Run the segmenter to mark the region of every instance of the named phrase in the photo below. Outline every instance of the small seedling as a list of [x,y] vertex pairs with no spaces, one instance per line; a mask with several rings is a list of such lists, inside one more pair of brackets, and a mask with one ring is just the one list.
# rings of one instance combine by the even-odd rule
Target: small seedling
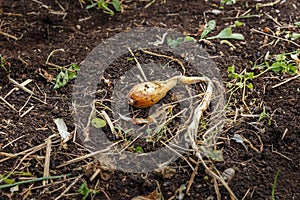
[[221,31],[218,35],[207,38],[208,40],[215,39],[231,39],[240,40],[244,40],[244,36],[242,34],[236,33],[232,33],[232,29],[231,26],[229,27],[227,27]]
[[58,89],[64,86],[71,80],[77,77],[77,73],[79,70],[79,66],[76,64],[74,63],[67,66],[63,67],[62,67],[60,72],[56,77],[54,89]]
[[[285,74],[287,73],[291,75],[295,75],[299,69],[299,67],[297,63],[297,60],[292,59],[288,59],[287,55],[288,56],[289,55],[292,57],[297,57],[298,54],[299,56],[299,52],[297,51],[294,52],[286,53],[279,54],[275,56],[274,55],[274,59],[269,59],[268,57],[270,56],[265,56],[267,57],[265,62],[259,65],[256,65],[252,68],[255,69],[259,69],[266,68],[265,71],[264,71],[258,75],[258,76],[266,72],[271,70],[277,74]],[[270,63],[271,60],[271,65]]]
[[142,147],[141,146],[137,146],[136,148],[135,146],[135,152],[138,153],[144,153],[144,151]]
[[96,118],[94,118],[91,120],[91,124],[96,128],[102,128],[106,126],[106,121],[100,118],[94,117]]
[[267,123],[270,127],[272,119],[272,114],[267,113],[265,107],[263,107],[263,111],[260,113],[258,121],[262,121],[263,119],[267,119]]
[[277,170],[276,174],[275,175],[273,184],[272,189],[272,200],[275,200],[275,190],[277,185],[277,181],[280,174],[280,170]]
[[88,188],[87,184],[85,183],[83,183],[78,190],[78,193],[83,196],[82,199],[82,200],[86,200],[90,195],[99,193],[100,192],[99,190],[95,190]]
[[236,3],[236,0],[221,0],[220,4],[221,3],[223,5],[232,5]]
[[1,174],[0,175],[0,183],[4,182],[6,184],[13,184],[14,182],[14,180],[9,178],[10,175],[6,176],[5,176]]
[[[115,14],[115,10],[117,12],[121,12],[122,10],[121,1],[117,0],[105,1],[107,0],[90,0],[90,2],[91,4],[86,7],[86,9],[90,9],[94,7],[98,7],[96,8],[103,10],[104,13],[113,16]],[[109,5],[112,5],[114,9],[114,10],[110,8],[109,9]]]
[[205,26],[203,31],[201,35],[201,39],[204,39],[209,33],[210,32],[215,29],[216,25],[216,21],[214,20],[210,20]]
[[254,78],[255,78],[254,73],[255,72],[247,72],[246,70],[242,70],[244,71],[240,73],[235,72],[235,66],[229,66],[228,69],[228,73],[229,73],[228,77],[233,79],[234,81],[230,83],[227,84],[227,87],[230,88],[240,89],[245,87],[245,86],[250,89],[253,89],[253,85],[250,81],[250,84],[248,81]]
[[196,40],[192,37],[188,36],[185,37],[179,37],[175,39],[169,38],[167,39],[167,43],[170,48],[175,48],[180,44],[184,42],[188,42]]
[[5,57],[0,54],[0,67],[3,68],[6,73],[10,72],[9,71],[7,67],[6,68],[7,62],[5,58]]

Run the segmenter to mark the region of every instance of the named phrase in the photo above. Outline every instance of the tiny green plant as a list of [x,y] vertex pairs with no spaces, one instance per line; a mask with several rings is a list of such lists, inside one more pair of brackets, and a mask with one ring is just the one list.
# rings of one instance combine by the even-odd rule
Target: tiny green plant
[[60,72],[56,77],[54,89],[58,89],[65,86],[69,81],[77,77],[77,73],[79,70],[79,66],[76,64],[74,63],[69,65],[68,66],[62,67]]
[[[106,14],[108,14],[112,16],[116,13],[114,12],[121,12],[122,10],[122,8],[121,1],[117,0],[113,0],[109,1],[105,0],[90,0],[90,2],[91,4],[86,7],[86,9],[90,9],[94,7],[96,7],[101,10]],[[109,5],[112,5],[113,8],[110,8]]]
[[100,192],[99,190],[95,190],[88,188],[87,184],[86,183],[82,183],[84,184],[81,184],[80,188],[78,189],[78,193],[82,196],[82,200],[85,200],[91,196],[92,194],[96,194]]
[[[295,75],[299,70],[299,64],[297,64],[298,60],[297,60],[297,57],[300,53],[299,51],[293,51],[295,52],[284,53],[273,56],[273,58],[269,59],[268,57],[270,56],[265,56],[267,57],[265,62],[259,65],[256,65],[252,68],[255,69],[262,69],[267,68],[263,72],[259,74],[259,75],[264,73],[268,71],[272,71],[276,73],[277,75],[280,74],[286,74]],[[288,57],[289,55],[290,57],[290,58]],[[295,58],[296,58],[296,59],[292,59]]]
[[175,48],[180,44],[184,42],[188,42],[195,41],[195,39],[194,38],[189,36],[184,36],[186,37],[179,37],[175,39],[169,38],[167,39],[167,43],[170,48]]
[[220,32],[215,36],[214,36],[207,38],[208,40],[215,39],[231,39],[240,40],[244,40],[244,36],[242,34],[238,33],[233,33],[232,31],[232,27],[230,26],[228,27],[227,27]]
[[270,127],[272,120],[272,114],[268,113],[265,108],[265,105],[263,108],[263,111],[260,113],[258,121],[261,121],[265,119],[267,120],[267,123]]
[[7,74],[9,71],[7,67],[6,68],[7,63],[6,58],[0,54],[0,67],[4,69],[4,70]]
[[142,147],[140,146],[136,146],[135,148],[135,152],[138,153],[144,153],[144,151]]
[[232,79],[232,81],[226,84],[229,89],[230,94],[230,98],[237,90],[242,89],[243,97],[243,101],[245,98],[246,88],[253,90],[253,84],[249,81],[255,78],[254,72],[247,72],[245,68],[241,73],[237,73],[235,70],[235,66],[229,66],[228,69],[228,77]]
[[273,184],[272,189],[272,200],[275,200],[275,192],[277,184],[277,181],[280,174],[280,170],[277,170],[276,174],[275,175]]
[[216,25],[216,21],[214,20],[210,20],[205,26],[203,31],[201,35],[201,39],[204,39],[209,33],[210,32],[215,29]]
[[96,128],[102,128],[106,126],[106,121],[100,118],[96,117],[91,120],[91,124]]
[[222,0],[219,2],[223,5],[232,5],[236,3],[236,0]]

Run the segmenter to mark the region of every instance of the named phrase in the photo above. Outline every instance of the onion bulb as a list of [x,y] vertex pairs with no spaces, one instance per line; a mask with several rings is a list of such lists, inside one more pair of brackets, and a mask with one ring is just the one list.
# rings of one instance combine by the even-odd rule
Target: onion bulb
[[132,107],[141,108],[145,108],[150,107],[157,103],[159,101],[165,96],[167,92],[175,86],[177,82],[177,79],[175,79],[171,78],[171,79],[164,81],[150,81],[141,83],[136,85],[129,91],[129,96],[128,94],[129,99],[128,104],[134,106]]

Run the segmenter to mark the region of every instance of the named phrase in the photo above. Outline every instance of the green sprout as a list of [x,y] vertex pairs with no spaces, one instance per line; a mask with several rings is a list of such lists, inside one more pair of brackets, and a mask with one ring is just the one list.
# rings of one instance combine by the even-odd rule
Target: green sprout
[[82,194],[82,200],[86,200],[87,198],[93,194],[101,193],[100,192],[100,190],[95,190],[88,188],[88,187],[86,183],[83,183],[78,190],[78,192],[81,196]]
[[137,146],[136,148],[135,146],[135,152],[138,153],[144,153],[144,151],[142,147],[141,146]]
[[277,185],[277,181],[280,174],[280,170],[277,170],[276,174],[275,175],[273,184],[272,189],[272,200],[275,200],[275,190]]
[[195,39],[194,38],[189,36],[184,36],[186,37],[179,37],[175,39],[169,38],[167,39],[167,43],[170,48],[175,48],[180,44],[184,42],[188,42],[195,41]]
[[219,31],[218,35],[207,38],[208,40],[215,39],[231,39],[240,40],[244,40],[244,36],[242,34],[238,33],[232,33],[232,27],[230,26],[228,27],[227,27],[220,32]]
[[210,20],[205,26],[203,31],[201,35],[201,39],[204,39],[208,34],[210,32],[215,29],[216,25],[216,21],[214,20]]
[[223,5],[232,5],[236,3],[236,0],[222,0],[219,2]]
[[[101,10],[106,14],[108,14],[112,16],[115,14],[115,10],[117,12],[121,12],[122,10],[121,1],[117,0],[105,1],[107,0],[90,0],[90,2],[91,4],[86,7],[86,9],[90,9],[94,7],[96,7]],[[113,9],[109,8],[109,5],[112,5],[113,7]]]
[[[267,58],[265,62],[259,65],[255,65],[253,68],[253,69],[257,69],[266,68],[263,72],[258,75],[260,75],[266,72],[271,70],[277,74],[285,74],[287,73],[291,75],[295,75],[298,72],[299,68],[299,67],[296,60],[292,59],[293,56],[296,56],[300,54],[300,52],[298,51],[293,51],[295,52],[284,53],[276,55],[275,55],[273,59],[268,59],[269,56],[268,55],[266,56]],[[288,57],[289,55],[291,58],[290,60]]]
[[5,58],[5,57],[0,54],[0,67],[3,68],[6,73],[10,72],[9,71],[7,67],[6,68],[7,62]]
[[100,118],[96,117],[91,120],[91,124],[96,128],[102,128],[106,126],[106,121]]
[[79,66],[76,64],[74,63],[69,65],[68,66],[62,67],[60,72],[56,77],[54,89],[58,89],[65,86],[69,81],[77,77],[77,73],[79,70]]
[[267,119],[267,123],[270,127],[272,119],[272,114],[270,114],[267,112],[266,111],[265,107],[263,107],[263,111],[260,113],[258,121],[263,121],[261,120]]

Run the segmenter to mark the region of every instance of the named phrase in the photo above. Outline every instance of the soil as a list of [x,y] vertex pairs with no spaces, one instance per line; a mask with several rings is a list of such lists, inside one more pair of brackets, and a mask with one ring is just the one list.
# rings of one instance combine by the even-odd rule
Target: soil
[[[266,54],[273,56],[281,53],[299,50],[299,39],[291,42],[284,39],[287,31],[294,32],[299,34],[300,30],[294,24],[300,21],[300,4],[299,0],[281,1],[272,5],[257,7],[262,1],[239,1],[232,5],[220,5],[220,1],[174,0],[156,0],[149,7],[145,6],[152,1],[123,1],[123,12],[111,16],[95,8],[87,10],[79,1],[26,0],[14,1],[0,0],[0,54],[7,61],[1,61],[0,73],[0,149],[0,176],[8,176],[16,182],[45,176],[46,141],[52,134],[49,172],[49,176],[68,175],[62,178],[20,184],[17,190],[13,192],[9,188],[1,189],[1,199],[82,199],[77,189],[84,183],[90,188],[98,192],[91,195],[93,199],[125,200],[141,195],[148,195],[158,187],[164,199],[177,199],[178,188],[183,184],[187,185],[193,173],[187,161],[195,168],[198,158],[192,153],[183,154],[186,159],[179,159],[170,165],[170,175],[155,172],[143,173],[127,173],[120,171],[112,171],[99,164],[98,160],[92,156],[73,163],[65,163],[70,160],[81,157],[89,153],[76,134],[72,110],[72,95],[74,80],[70,81],[67,85],[57,90],[53,89],[55,78],[60,70],[46,63],[50,53],[57,50],[48,61],[57,66],[66,66],[74,62],[80,66],[92,49],[110,36],[139,27],[155,27],[172,29],[195,38],[209,54],[220,70],[224,85],[230,81],[227,68],[234,65],[237,72],[251,71],[254,64],[263,63]],[[224,161],[218,162],[205,162],[211,167],[215,166],[220,173],[229,168],[235,168],[235,175],[228,185],[238,199],[272,199],[272,187],[275,199],[300,199],[300,136],[300,79],[296,78],[275,88],[271,87],[293,76],[286,73],[276,74],[271,71],[251,81],[254,88],[246,90],[244,102],[242,90],[238,90],[230,99],[226,113],[227,119],[216,147],[223,152]],[[191,186],[184,199],[216,199],[219,194],[223,200],[231,198],[227,190],[219,183],[217,190],[214,180],[201,163]],[[199,40],[205,23],[212,19],[216,20],[217,26],[208,36],[215,35],[238,20],[244,25],[232,28],[234,32],[244,34],[245,40],[229,40],[233,47],[217,40]],[[63,118],[73,137],[66,143],[61,141],[54,122],[54,118]],[[126,59],[118,66],[122,70],[113,72],[107,71],[107,75],[116,79],[127,69],[128,65],[135,65],[134,61]],[[20,89],[15,89],[10,93],[15,86],[9,78],[21,83],[27,80],[32,80],[25,87],[31,90],[35,95]],[[141,141],[137,143],[148,152],[161,146],[149,147]],[[241,144],[233,140],[234,134],[239,134],[245,139]],[[144,59],[156,59],[163,64],[167,59],[147,55]],[[114,87],[105,87],[101,81],[99,87],[111,93]],[[269,115],[260,121],[258,116],[265,110]],[[165,102],[172,102],[172,93],[168,93]],[[274,187],[275,174],[280,171],[275,189]],[[189,66],[189,75],[193,75],[193,66]],[[95,178],[90,179],[97,170],[101,171]],[[139,115],[147,118],[147,111]],[[178,64],[173,64],[175,68],[181,69]],[[135,51],[137,58],[143,59]],[[248,14],[252,16],[238,18]],[[256,74],[262,71],[255,69]],[[117,139],[110,136],[111,141]],[[1,184],[5,183],[2,177]]]

